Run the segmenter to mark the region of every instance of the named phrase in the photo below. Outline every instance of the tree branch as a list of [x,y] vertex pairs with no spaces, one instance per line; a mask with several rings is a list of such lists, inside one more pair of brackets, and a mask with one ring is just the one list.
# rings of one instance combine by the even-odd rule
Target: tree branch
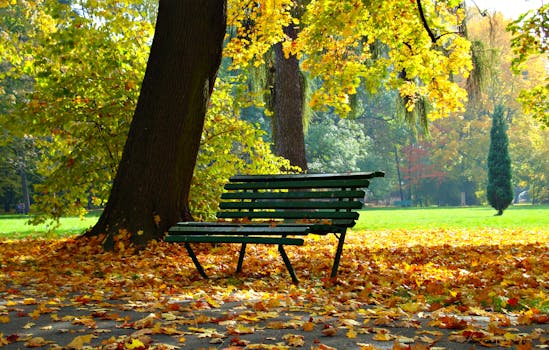
[[419,10],[420,17],[423,25],[429,36],[434,44],[436,44],[438,38],[436,37],[430,28],[426,20],[425,15],[423,11],[421,0],[416,0],[417,5]]

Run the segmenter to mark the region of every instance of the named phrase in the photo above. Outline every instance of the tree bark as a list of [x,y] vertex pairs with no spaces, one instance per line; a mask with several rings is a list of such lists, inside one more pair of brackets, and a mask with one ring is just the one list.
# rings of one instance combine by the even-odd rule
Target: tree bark
[[23,167],[19,170],[21,178],[21,183],[23,198],[24,209],[24,213],[27,214],[30,212],[30,197],[28,187],[28,182],[26,169]]
[[154,38],[141,91],[121,160],[105,210],[96,225],[90,230],[89,235],[107,233],[106,248],[112,245],[114,236],[122,229],[132,233],[133,244],[142,245],[151,240],[161,238],[170,226],[181,220],[192,220],[188,204],[189,191],[203,127],[207,106],[221,59],[222,47],[226,26],[226,0],[160,0]]
[[[299,66],[299,62],[296,56],[292,55],[287,58],[284,55],[282,48],[282,43],[277,43],[274,48],[275,54],[274,105],[273,128],[273,137],[275,154],[284,157],[289,160],[291,165],[298,166],[305,172],[308,170],[305,149],[303,118],[304,88],[304,83]],[[292,38],[296,38],[297,34],[297,30],[293,26],[285,27],[285,33]]]

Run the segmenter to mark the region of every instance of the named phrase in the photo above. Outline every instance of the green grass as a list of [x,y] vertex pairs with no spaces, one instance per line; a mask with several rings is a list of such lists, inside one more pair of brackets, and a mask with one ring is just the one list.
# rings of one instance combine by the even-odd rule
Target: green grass
[[75,217],[67,217],[60,220],[61,225],[51,233],[48,235],[49,227],[45,224],[35,226],[28,224],[29,216],[23,215],[10,214],[0,215],[0,238],[18,239],[27,237],[31,238],[42,237],[64,237],[79,234],[83,232],[95,224],[99,218],[100,212],[91,212],[83,218]]
[[[489,207],[411,208],[370,208],[362,210],[354,230],[433,229],[441,228],[454,229],[497,228],[549,230],[549,206],[536,206],[523,205],[509,207],[502,216],[494,216],[495,210]],[[8,215],[0,215],[0,238],[18,239],[28,237],[47,237],[48,227],[44,225],[33,226],[28,224],[28,216],[10,214]],[[95,224],[101,212],[93,212],[81,219],[77,217],[62,218],[60,227],[50,234],[53,237],[65,237],[81,233]]]
[[362,211],[354,230],[366,230],[421,229],[443,228],[450,229],[466,229],[485,228],[534,229],[549,230],[549,206],[540,206],[521,205],[509,207],[502,216],[493,216],[496,212],[492,207],[465,207],[401,208],[369,208]]

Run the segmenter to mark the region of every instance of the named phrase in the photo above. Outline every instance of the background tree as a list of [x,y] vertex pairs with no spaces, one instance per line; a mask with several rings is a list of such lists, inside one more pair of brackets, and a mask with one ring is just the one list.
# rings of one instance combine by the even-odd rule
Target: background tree
[[311,120],[305,140],[306,141],[308,161],[310,171],[314,173],[346,172],[361,171],[360,163],[367,155],[370,147],[368,138],[365,135],[359,123],[349,119],[344,119],[331,115],[315,118]]
[[488,168],[488,175],[487,196],[489,204],[498,211],[497,215],[502,215],[504,210],[510,205],[513,199],[513,191],[511,183],[511,163],[508,151],[508,140],[506,132],[507,129],[504,117],[504,107],[501,105],[497,105],[493,114],[493,122],[490,135],[490,145],[487,164]]
[[[289,160],[292,165],[300,167],[303,172],[308,171],[308,166],[305,148],[305,134],[304,125],[306,97],[305,77],[300,70],[300,63],[297,55],[284,52],[282,41],[274,45],[273,51],[274,55],[273,73],[272,109],[274,113],[272,117],[274,150],[276,154]],[[299,32],[299,21],[304,11],[304,1],[295,0],[293,6],[292,14],[297,23],[291,23],[283,29],[285,36],[291,40],[297,39]]]
[[148,10],[130,2],[124,5],[108,1],[92,6],[87,2],[80,2],[78,7],[56,1],[39,1],[35,3],[19,2],[6,8],[18,13],[32,12],[27,17],[28,22],[34,25],[35,31],[29,40],[22,41],[15,35],[11,36],[13,46],[19,45],[22,57],[16,61],[10,54],[10,68],[6,73],[10,79],[28,77],[29,87],[21,92],[16,108],[1,114],[2,122],[13,137],[13,143],[26,134],[33,135],[41,156],[33,159],[38,172],[42,175],[42,181],[36,187],[34,212],[38,213],[32,221],[39,222],[47,218],[57,219],[62,216],[84,213],[90,198],[96,204],[101,204],[107,197],[118,165],[142,79],[153,28]]
[[[293,115],[304,115],[297,111],[304,102],[305,95],[299,88],[301,79],[294,63],[291,75],[279,64],[300,60],[302,69],[310,80],[317,82],[309,104],[312,109],[331,111],[344,117],[351,112],[352,99],[360,87],[372,93],[384,88],[397,89],[405,104],[403,110],[408,115],[418,115],[425,121],[428,115],[434,119],[463,108],[463,102],[466,98],[465,91],[452,81],[452,76],[464,74],[470,69],[469,48],[468,43],[457,30],[464,14],[458,2],[441,3],[436,6],[430,1],[423,2],[395,1],[388,3],[374,3],[349,0],[336,2],[327,0],[309,1],[286,1],[279,3],[279,11],[269,10],[270,2],[260,2],[252,9],[247,8],[234,24],[237,33],[228,44],[225,53],[233,59],[233,66],[240,67],[249,64],[261,64],[268,42],[275,43],[276,58],[273,70],[281,72],[287,85],[277,90],[276,79],[273,85],[276,99],[281,100],[275,91],[284,91],[284,101],[291,101],[294,111],[290,109],[275,111],[274,139],[276,148],[298,151],[302,148],[295,139],[299,136],[303,122],[294,120]],[[282,35],[259,35],[272,27],[272,23],[281,23],[285,29]],[[279,134],[285,135],[288,145],[283,145]],[[435,107],[428,111],[424,108],[427,103]],[[278,118],[285,118],[283,123],[277,122]],[[429,61],[433,66],[429,66],[424,63]]]
[[[542,122],[528,113],[520,97],[523,93],[543,84],[547,78],[546,69],[546,61],[543,56],[529,55],[526,64],[520,65],[520,74],[514,74],[513,64],[516,59],[512,45],[512,33],[505,30],[509,25],[510,20],[505,18],[499,13],[484,12],[483,17],[472,10],[468,23],[468,31],[472,40],[483,43],[481,54],[487,68],[485,83],[478,104],[468,106],[467,112],[462,120],[454,119],[454,125],[468,124],[463,126],[464,142],[459,142],[465,159],[469,159],[463,170],[456,173],[476,173],[477,198],[485,198],[485,167],[481,167],[485,159],[482,150],[488,150],[489,138],[485,131],[489,130],[488,126],[491,119],[487,111],[493,110],[495,104],[504,103],[507,119],[510,157],[514,160],[512,164],[513,184],[516,196],[524,191],[535,193],[534,198],[540,201],[549,201],[544,189],[548,188],[549,183],[545,176],[549,171],[549,162],[543,150],[549,146],[549,130],[542,127]],[[458,128],[444,134],[449,136]],[[443,153],[445,148],[438,148]]]
[[[549,4],[545,4],[534,11],[529,11],[523,14],[515,21],[509,24],[507,28],[511,32],[512,36],[511,46],[513,50],[514,58],[512,62],[513,71],[517,74],[521,74],[525,67],[529,66],[532,58],[541,57],[546,57],[548,49],[549,28],[547,24],[549,16]],[[545,79],[532,87],[521,90],[519,101],[522,103],[525,112],[535,118],[546,126],[549,126],[549,79],[545,73]]]

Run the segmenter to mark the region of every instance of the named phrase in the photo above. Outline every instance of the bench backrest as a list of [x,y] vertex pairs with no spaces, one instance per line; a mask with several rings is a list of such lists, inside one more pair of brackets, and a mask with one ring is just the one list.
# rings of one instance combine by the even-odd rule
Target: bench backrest
[[326,174],[294,174],[272,175],[241,175],[231,177],[221,198],[220,210],[217,214],[217,218],[237,220],[249,223],[256,221],[271,221],[284,223],[309,224],[315,227],[315,233],[339,232],[353,226],[359,215],[357,210],[363,207],[362,201],[366,193],[360,188],[368,188],[370,178],[385,176],[381,171],[370,173]]

